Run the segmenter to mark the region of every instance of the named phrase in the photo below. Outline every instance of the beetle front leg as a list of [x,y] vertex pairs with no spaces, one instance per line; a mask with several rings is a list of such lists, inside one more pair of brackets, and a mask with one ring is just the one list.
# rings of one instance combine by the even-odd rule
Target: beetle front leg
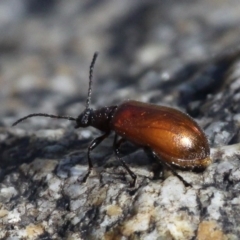
[[110,132],[107,132],[102,135],[94,139],[91,143],[88,148],[88,165],[89,165],[87,174],[86,174],[82,180],[82,182],[86,182],[86,181],[90,174],[92,170],[93,166],[92,161],[90,156],[90,152],[96,147],[106,138],[109,136]]
[[123,138],[122,138],[119,140],[117,140],[117,134],[115,134],[114,141],[113,145],[114,151],[118,160],[119,160],[122,165],[126,170],[129,174],[133,180],[131,184],[130,183],[130,187],[134,187],[135,186],[137,177],[133,171],[131,171],[131,170],[120,156],[119,147],[120,149],[121,144],[125,142],[126,140]]

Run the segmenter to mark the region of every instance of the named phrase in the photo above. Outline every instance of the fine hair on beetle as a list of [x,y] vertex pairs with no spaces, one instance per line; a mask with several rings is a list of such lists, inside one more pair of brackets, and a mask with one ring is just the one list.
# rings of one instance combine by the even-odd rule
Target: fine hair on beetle
[[90,67],[89,74],[89,85],[85,108],[83,112],[76,118],[69,116],[62,116],[43,113],[34,113],[21,118],[12,124],[14,126],[26,119],[40,116],[61,119],[71,120],[76,122],[75,128],[83,128],[91,126],[103,132],[103,134],[93,140],[88,147],[88,170],[83,179],[84,183],[90,174],[93,167],[92,160],[90,155],[91,151],[101,143],[104,139],[108,137],[111,132],[115,132],[113,147],[116,157],[132,178],[131,186],[135,186],[137,176],[135,174],[120,157],[120,146],[127,141],[131,142],[144,149],[148,156],[156,160],[163,166],[171,170],[173,174],[179,178],[186,186],[190,185],[175,171],[175,167],[183,170],[204,171],[207,166],[211,164],[210,153],[210,148],[206,136],[198,124],[188,115],[174,108],[162,106],[130,100],[126,101],[119,105],[113,106],[103,107],[99,109],[94,109],[90,108],[90,104],[92,91],[92,86],[93,70],[98,55],[95,51]]

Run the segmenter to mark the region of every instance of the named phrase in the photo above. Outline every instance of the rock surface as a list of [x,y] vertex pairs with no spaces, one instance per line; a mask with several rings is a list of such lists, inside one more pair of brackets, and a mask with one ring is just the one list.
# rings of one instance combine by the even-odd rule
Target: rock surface
[[[240,140],[239,127],[240,57],[239,38],[240,4],[235,1],[200,0],[148,1],[126,1],[121,0],[81,1],[74,0],[64,1],[43,1],[40,6],[38,1],[22,0],[2,0],[0,4],[0,145],[0,239],[148,239],[176,239],[180,240],[193,239],[240,239],[240,233]],[[87,148],[93,138],[100,134],[97,130],[90,128],[75,130],[73,122],[46,118],[32,118],[14,127],[10,125],[20,117],[35,112],[77,116],[84,109],[87,93],[89,64],[95,50],[101,52],[94,71],[94,77],[92,107],[120,104],[127,99],[131,99],[174,107],[186,112],[196,119],[207,135],[211,149],[212,164],[202,173],[177,171],[192,186],[187,187],[176,177],[165,171],[163,179],[159,178],[153,179],[153,172],[157,164],[149,160],[142,150],[130,144],[123,145],[124,160],[138,176],[136,188],[130,188],[129,184],[131,179],[115,158],[112,151],[113,135],[92,152],[95,167],[86,183],[80,182],[87,170]]]

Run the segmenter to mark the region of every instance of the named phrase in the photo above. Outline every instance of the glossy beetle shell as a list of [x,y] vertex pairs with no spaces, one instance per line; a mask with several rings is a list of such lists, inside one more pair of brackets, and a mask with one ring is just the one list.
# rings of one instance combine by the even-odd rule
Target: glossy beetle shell
[[203,170],[211,163],[209,145],[205,135],[197,123],[192,118],[178,110],[172,108],[133,101],[127,101],[117,107],[111,122],[111,127],[116,133],[129,141],[134,143],[143,147],[148,147],[153,150],[157,156],[168,164],[176,166],[182,169]]

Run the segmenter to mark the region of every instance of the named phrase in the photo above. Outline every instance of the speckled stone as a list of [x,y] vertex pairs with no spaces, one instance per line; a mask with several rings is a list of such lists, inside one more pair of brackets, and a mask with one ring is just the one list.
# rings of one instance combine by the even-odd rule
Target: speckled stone
[[[12,240],[23,239],[66,239],[70,240],[89,239],[121,240],[130,239],[159,240],[206,240],[210,239],[229,240],[240,239],[240,143],[240,106],[239,38],[240,4],[235,1],[202,0],[146,1],[101,0],[97,2],[84,0],[58,1],[36,1],[5,0],[0,2],[0,144],[0,239]],[[187,186],[178,178],[165,169],[162,174],[158,172],[159,163],[151,161],[142,150],[130,144],[122,146],[124,160],[138,177],[135,188],[130,187],[131,178],[115,157],[112,150],[113,135],[91,152],[94,168],[86,182],[81,182],[88,170],[87,149],[91,141],[102,133],[92,128],[74,129],[75,122],[40,117],[28,119],[15,127],[10,125],[20,117],[35,112],[77,116],[84,110],[88,87],[89,65],[94,51],[100,52],[94,71],[93,81],[92,108],[121,104],[124,100],[131,99],[176,107],[192,116],[204,130],[208,138],[211,149],[212,164],[202,173],[177,171],[180,176],[192,186]]]

